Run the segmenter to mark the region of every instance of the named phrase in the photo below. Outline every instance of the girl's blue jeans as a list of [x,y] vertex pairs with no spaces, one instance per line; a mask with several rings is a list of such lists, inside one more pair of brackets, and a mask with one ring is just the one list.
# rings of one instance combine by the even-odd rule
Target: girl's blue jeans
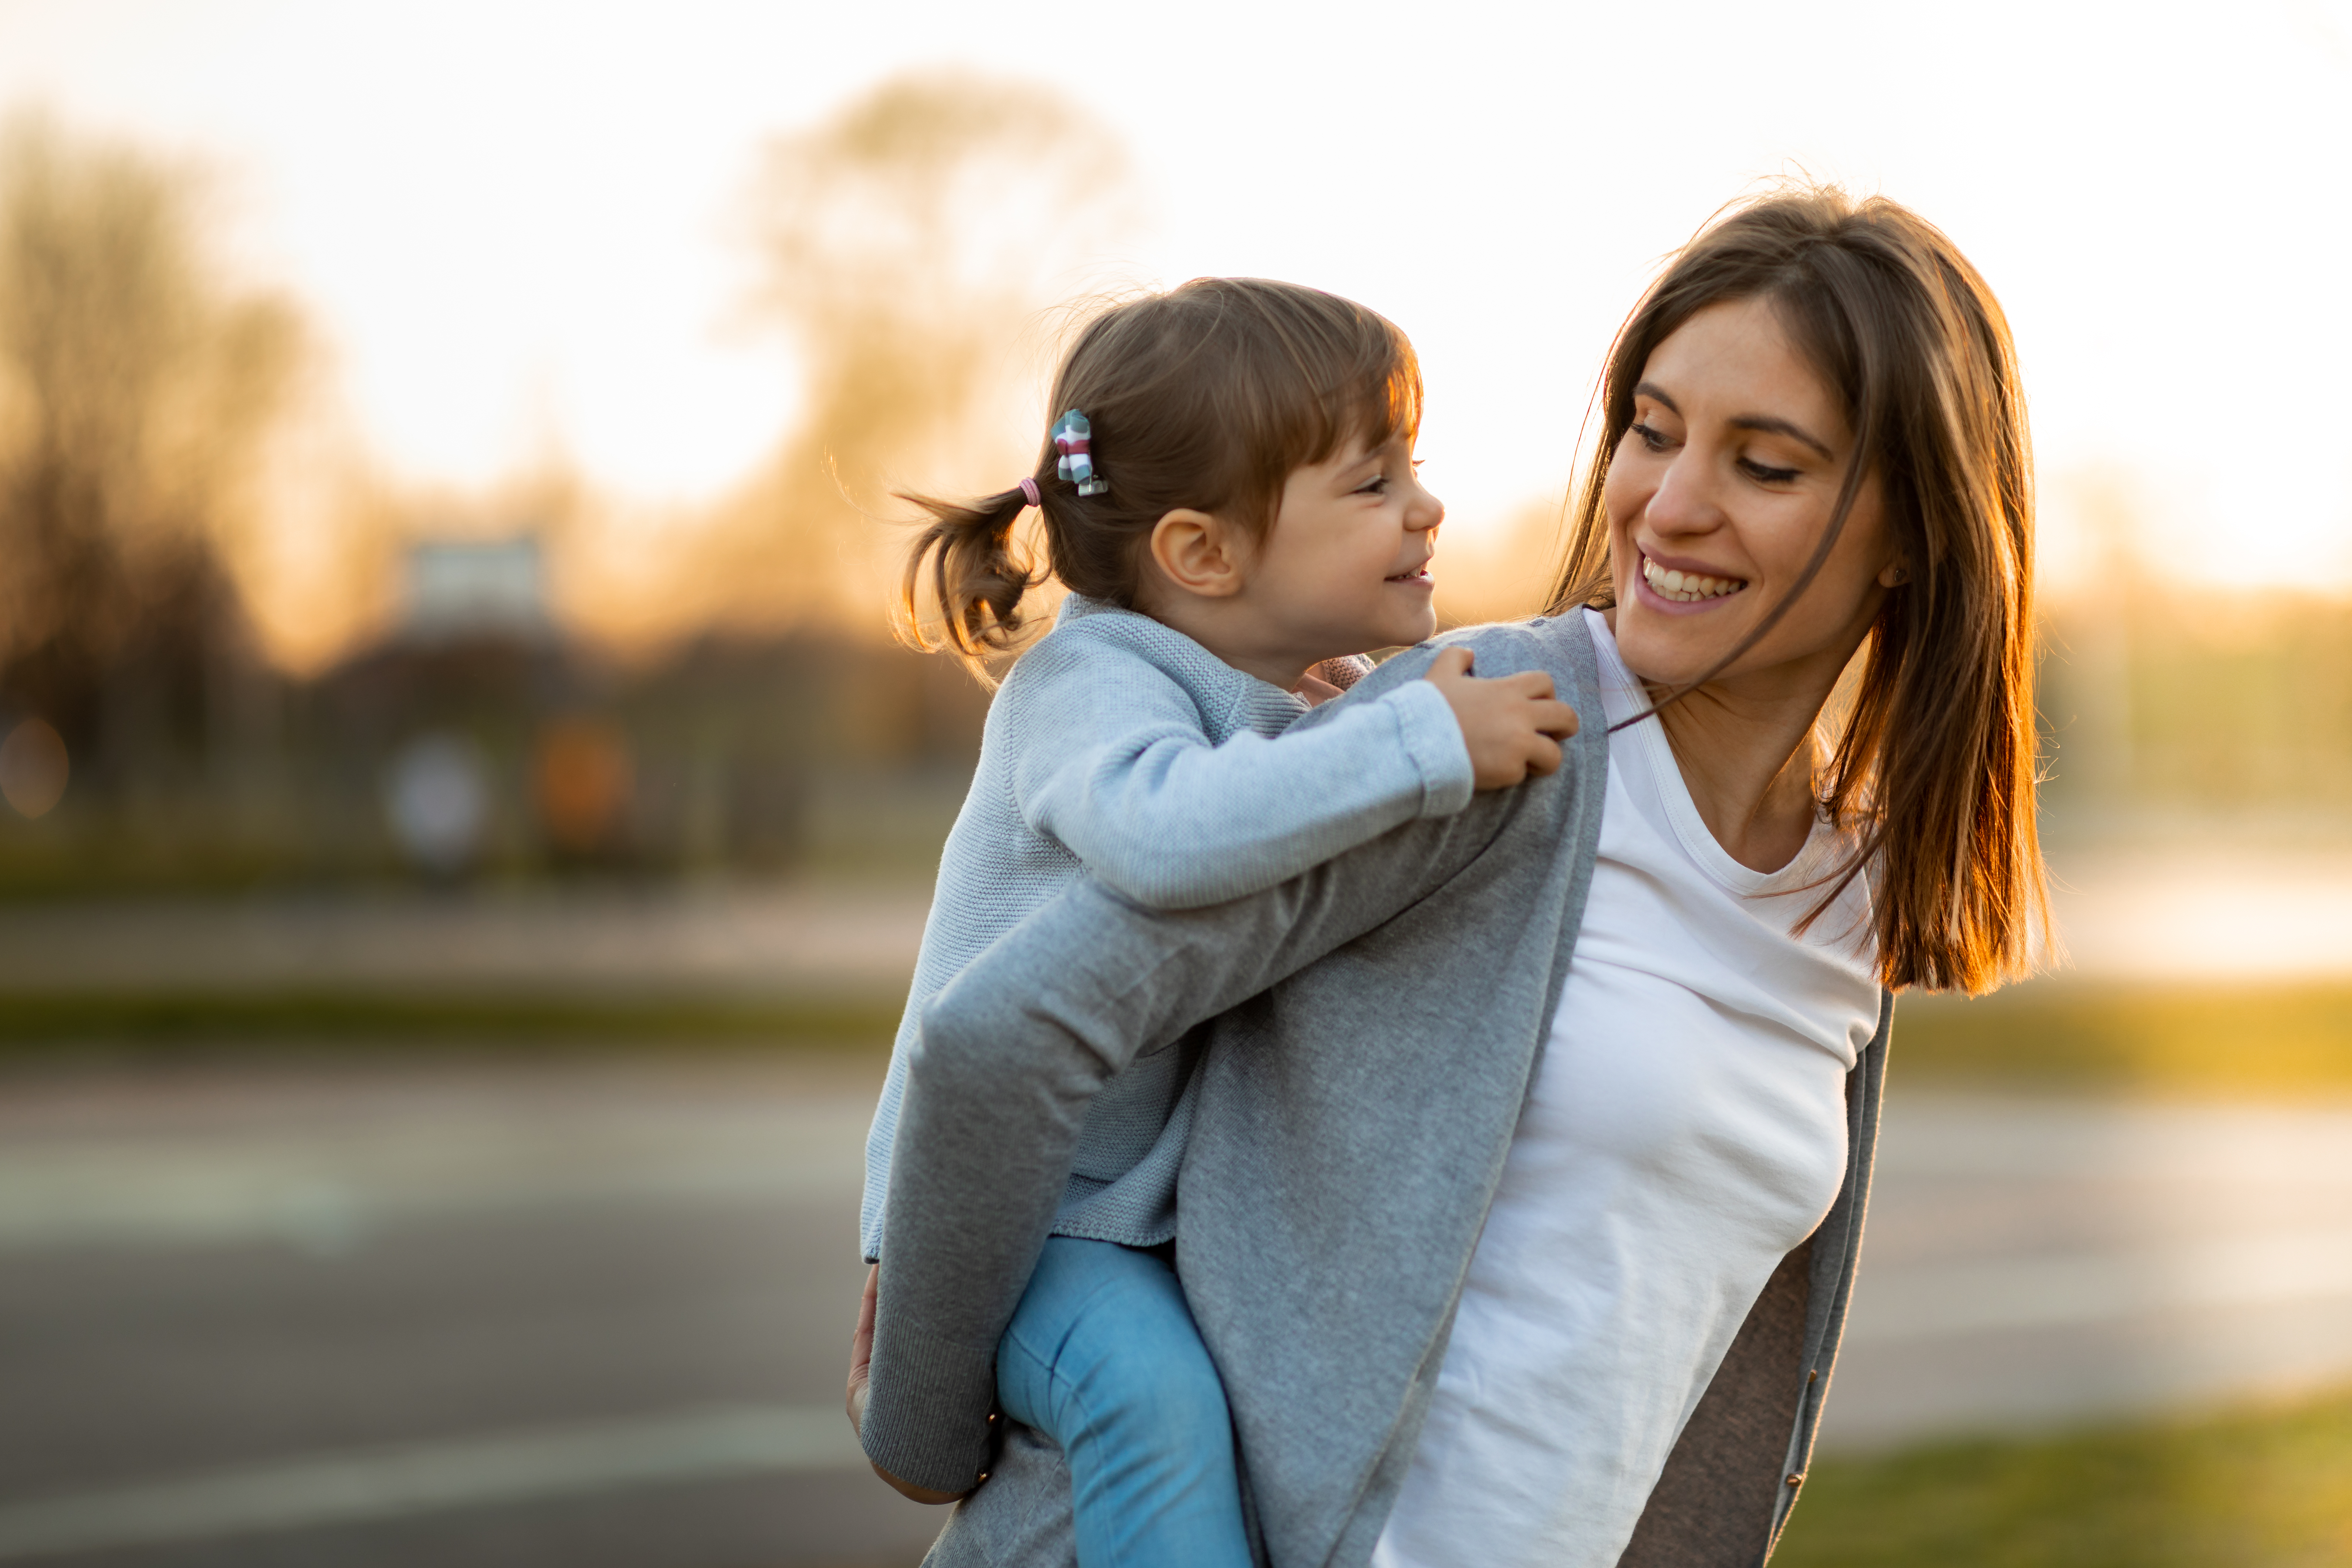
[[1063,1448],[1073,1478],[1077,1558],[1082,1568],[1246,1568],[1251,1561],[1244,1525],[1230,1415],[1219,1380],[1171,1267],[1155,1254],[1100,1241],[1051,1237],[999,1349],[999,1401],[1006,1415],[1053,1437]]

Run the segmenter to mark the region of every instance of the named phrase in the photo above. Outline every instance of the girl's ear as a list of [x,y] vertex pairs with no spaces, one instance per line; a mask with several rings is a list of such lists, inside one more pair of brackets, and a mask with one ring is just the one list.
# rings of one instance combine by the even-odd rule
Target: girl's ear
[[1150,560],[1163,582],[1171,588],[1197,596],[1217,598],[1232,596],[1244,586],[1246,554],[1232,529],[1213,514],[1181,507],[1166,512],[1154,526],[1148,544]]

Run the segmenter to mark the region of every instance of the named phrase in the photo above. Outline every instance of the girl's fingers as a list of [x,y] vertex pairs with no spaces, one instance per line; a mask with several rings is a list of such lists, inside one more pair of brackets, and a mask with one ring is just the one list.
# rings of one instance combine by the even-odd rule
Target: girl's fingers
[[1552,676],[1540,671],[1526,671],[1503,679],[1503,681],[1532,700],[1550,700],[1557,694]]

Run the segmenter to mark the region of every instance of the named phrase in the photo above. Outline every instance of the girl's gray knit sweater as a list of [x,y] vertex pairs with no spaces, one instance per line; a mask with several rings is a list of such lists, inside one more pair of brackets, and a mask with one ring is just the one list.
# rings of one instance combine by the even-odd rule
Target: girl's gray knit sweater
[[[1117,893],[1151,909],[1192,909],[1261,892],[1406,822],[1459,811],[1473,795],[1473,768],[1452,710],[1434,685],[1416,679],[1295,736],[1282,733],[1309,709],[1307,700],[1232,668],[1190,638],[1147,616],[1074,595],[1066,601],[1053,631],[1016,662],[992,705],[970,794],[947,840],[915,974],[869,1138],[860,1235],[867,1260],[878,1258],[891,1152],[908,1063],[919,1045],[922,1006],[994,940],[1087,871]],[[1192,1047],[1181,1042],[1136,1060],[1093,1100],[1076,1145],[1055,1233],[1148,1247],[1170,1240]]]

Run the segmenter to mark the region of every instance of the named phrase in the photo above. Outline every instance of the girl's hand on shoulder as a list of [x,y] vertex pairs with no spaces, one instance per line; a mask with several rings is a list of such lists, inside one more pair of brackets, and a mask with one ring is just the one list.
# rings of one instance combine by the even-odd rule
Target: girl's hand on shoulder
[[1424,679],[1435,685],[1450,705],[1462,730],[1478,791],[1516,786],[1530,775],[1556,773],[1562,761],[1561,742],[1578,732],[1579,718],[1573,708],[1556,700],[1552,677],[1535,670],[1486,680],[1472,675],[1475,656],[1470,649],[1457,647],[1442,650]]

